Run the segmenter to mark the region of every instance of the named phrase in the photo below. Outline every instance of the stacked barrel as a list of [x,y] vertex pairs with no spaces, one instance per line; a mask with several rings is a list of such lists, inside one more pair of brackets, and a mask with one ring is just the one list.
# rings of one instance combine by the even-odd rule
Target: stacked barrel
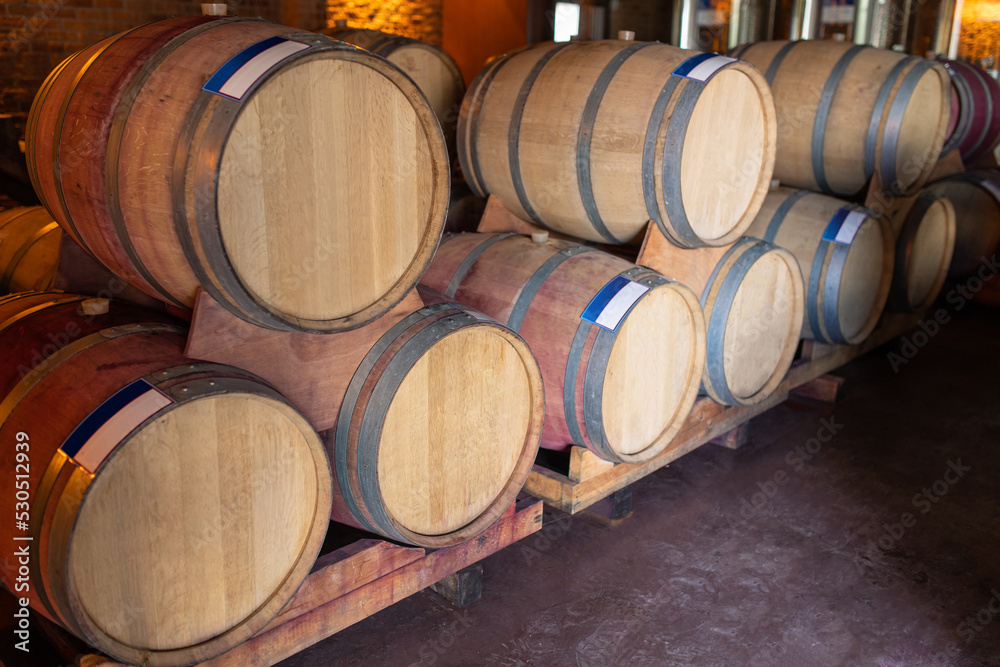
[[[662,453],[684,424],[699,394],[724,405],[754,405],[781,385],[802,337],[835,344],[858,344],[872,332],[888,299],[903,310],[925,309],[940,289],[948,266],[962,271],[984,247],[1000,242],[1000,180],[991,174],[956,176],[920,193],[951,131],[960,150],[987,151],[996,143],[979,110],[951,125],[950,75],[941,64],[836,42],[776,42],[742,46],[736,58],[626,40],[538,44],[491,59],[467,90],[448,56],[426,44],[366,31],[335,32],[339,40],[257,20],[186,16],[155,22],[107,39],[66,59],[45,81],[28,116],[28,168],[43,206],[0,213],[0,289],[0,344],[10,351],[0,371],[0,438],[17,444],[0,455],[10,467],[32,458],[25,486],[0,492],[3,506],[25,513],[24,533],[38,546],[29,563],[33,608],[120,661],[176,666],[212,658],[264,628],[300,586],[321,546],[330,518],[408,544],[437,548],[476,538],[508,509],[528,475],[538,448],[583,447],[616,464],[644,463]],[[284,341],[284,374],[294,378],[298,364],[326,364],[337,388],[321,398],[337,417],[319,430],[291,400],[245,368],[190,358],[186,322],[197,300],[214,301],[239,325]],[[453,146],[468,188],[544,232],[443,235],[452,171],[448,149]],[[65,273],[78,252],[86,252],[146,305],[94,297]],[[914,201],[903,216],[884,216],[851,201],[866,185]],[[997,209],[997,227],[955,230],[964,212],[948,200],[980,197]],[[302,341],[327,340],[336,353],[311,359]],[[0,576],[11,587],[17,572],[4,563]],[[366,332],[364,346],[338,344]]]
[[959,61],[941,60],[950,75],[952,120],[949,138],[942,152],[944,162],[951,162],[949,173],[928,186],[925,196],[947,202],[953,209],[950,213],[954,218],[954,252],[948,271],[953,278],[960,278],[974,273],[989,262],[1000,248],[1000,179],[995,151],[1000,143],[1000,86],[995,79],[976,65]]
[[[4,465],[24,464],[25,484],[0,491],[2,506],[25,515],[24,531],[35,543],[29,566],[32,608],[118,660],[135,664],[179,665],[208,660],[247,639],[273,619],[309,574],[332,518],[407,543],[438,548],[478,537],[512,505],[534,461],[543,421],[543,380],[532,352],[519,334],[472,308],[416,285],[438,245],[447,212],[451,168],[441,124],[454,101],[432,105],[436,85],[410,76],[386,58],[341,41],[259,20],[183,16],[153,23],[113,36],[70,57],[51,73],[34,100],[26,137],[29,172],[44,207],[12,210],[0,216],[0,275],[6,296],[0,302],[0,342],[7,351],[0,373],[0,433]],[[187,323],[167,313],[189,316],[197,298],[214,300],[233,318],[288,341],[287,375],[296,374],[296,364],[325,364],[343,379],[341,393],[324,397],[337,419],[323,433],[269,383],[244,369],[186,357]],[[67,278],[81,248],[106,269],[117,294],[133,289],[149,307],[51,289],[86,282]],[[329,339],[374,327],[366,347],[324,358],[300,359],[294,348],[303,337]],[[397,43],[401,63],[431,69],[423,48]],[[18,566],[5,562],[0,577],[13,590]],[[394,326],[375,322],[392,310]]]
[[[743,237],[765,199],[773,168],[777,138],[774,104],[764,78],[753,65],[723,56],[688,51],[658,43],[607,40],[538,45],[498,56],[484,67],[465,94],[458,126],[458,149],[463,175],[474,194],[493,197],[514,215],[547,231],[530,237],[513,234],[467,234],[446,238],[422,281],[500,320],[521,333],[538,356],[546,389],[546,422],[541,446],[557,450],[584,446],[605,460],[632,463],[649,460],[667,448],[692,408],[699,390],[722,404],[745,405],[765,400],[780,383],[795,354],[803,312],[803,282],[794,256],[769,242]],[[654,263],[656,271],[635,264],[636,246],[652,232],[680,251],[672,261]]]
[[920,311],[933,301],[945,280],[954,238],[954,218],[948,203],[921,194],[919,206],[912,202],[934,170],[951,126],[950,78],[942,64],[889,51],[834,41],[766,42],[744,45],[733,53],[763,70],[775,97],[779,131],[775,178],[781,185],[771,191],[750,233],[789,249],[797,257],[805,278],[807,303],[802,335],[825,343],[854,344],[863,341],[875,327],[886,304],[908,312]]

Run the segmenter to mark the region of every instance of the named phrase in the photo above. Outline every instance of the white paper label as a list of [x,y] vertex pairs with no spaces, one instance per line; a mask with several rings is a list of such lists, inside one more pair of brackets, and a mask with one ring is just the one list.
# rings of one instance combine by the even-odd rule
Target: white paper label
[[635,282],[629,282],[610,300],[596,319],[595,323],[612,331],[616,330],[624,317],[643,294],[650,288]]

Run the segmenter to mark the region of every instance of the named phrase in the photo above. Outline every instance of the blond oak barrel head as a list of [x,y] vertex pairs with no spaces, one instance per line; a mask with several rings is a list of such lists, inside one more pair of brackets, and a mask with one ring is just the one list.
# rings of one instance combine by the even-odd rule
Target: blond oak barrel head
[[34,103],[29,141],[32,173],[45,204],[74,239],[123,279],[156,298],[178,306],[192,307],[198,288],[203,288],[234,314],[260,326],[289,331],[330,332],[356,328],[380,316],[404,298],[428,264],[444,224],[450,184],[447,148],[433,109],[412,80],[387,60],[329,38],[253,19],[188,17],[155,22],[109,38],[60,65]]
[[[785,366],[790,363],[788,338],[791,331],[797,340],[797,330],[801,325],[801,315],[795,311],[794,299],[796,280],[801,286],[801,279],[783,257],[767,257],[756,263],[750,270],[736,294],[728,322],[724,358],[731,360],[726,369],[727,382],[734,394],[744,399],[755,396],[775,375],[775,371],[786,357]],[[769,309],[778,304],[790,304],[783,308]],[[740,320],[744,320],[744,324],[757,326],[740,326]],[[767,312],[775,313],[773,317],[766,317]]]
[[885,233],[886,223],[879,223],[872,218],[872,224],[862,224],[855,237],[843,268],[839,298],[837,306],[840,314],[840,327],[846,340],[859,342],[867,337],[876,324],[887,297],[887,275],[892,276],[892,253],[891,236]]
[[697,396],[697,385],[703,366],[705,338],[704,323],[694,293],[680,283],[671,283],[654,288],[638,301],[622,323],[608,359],[603,379],[602,418],[608,444],[620,459],[627,462],[637,462],[650,459],[663,450],[678,431]]
[[762,401],[771,394],[780,382],[792,361],[798,343],[804,310],[804,290],[798,262],[791,253],[759,238],[743,237],[729,246],[688,249],[676,248],[651,237],[644,248],[641,259],[693,289],[699,296],[706,326],[705,366],[701,378],[702,391],[716,402],[725,405],[749,405]]
[[407,543],[436,549],[476,538],[509,507],[526,480],[537,452],[544,414],[543,386],[538,365],[526,343],[518,335],[482,314],[421,286],[420,295],[426,306],[413,311],[382,335],[361,360],[346,391],[336,426],[327,433],[327,446],[335,465],[334,519]]
[[521,354],[495,327],[471,327],[453,332],[434,345],[413,365],[400,385],[387,412],[379,444],[378,478],[387,511],[402,527],[416,534],[439,536],[458,531],[482,515],[501,494],[523,458],[526,439],[531,430],[534,388]]
[[[727,245],[740,237],[753,221],[766,195],[773,171],[776,142],[776,124],[773,100],[761,75],[755,68],[743,63],[721,70],[707,82],[691,114],[681,153],[680,182],[684,205],[692,230],[709,246]],[[677,165],[664,165],[664,169],[676,169]]]
[[891,225],[883,216],[874,216],[871,211],[832,197],[806,191],[781,187],[772,189],[748,233],[790,251],[799,262],[805,287],[805,311],[801,337],[839,344],[855,344],[866,338],[877,323],[888,298],[892,280],[895,253]]
[[[226,145],[219,172],[219,224],[223,242],[241,281],[269,307],[300,321],[342,320],[366,309],[403,283],[412,285],[427,256],[414,260],[442,226],[441,203],[433,195],[448,187],[435,167],[444,150],[429,143],[427,118],[422,118],[411,94],[401,89],[403,77],[393,81],[363,61],[315,58],[279,72],[245,104]],[[295,266],[304,274],[296,281]]]
[[313,459],[318,437],[296,411],[274,400],[250,395],[221,394],[190,401],[150,422],[117,449],[113,458],[98,471],[80,506],[68,548],[67,563],[70,594],[92,635],[138,651],[172,652],[214,640],[256,613],[288,580],[308,550],[324,490]]
[[962,277],[973,273],[1000,248],[1000,179],[995,171],[977,171],[958,175],[930,184],[927,188],[928,192],[941,195],[950,201],[954,209],[956,230],[953,254],[948,272],[951,277]]
[[704,390],[714,401],[731,405],[748,405],[762,401],[770,395],[780,382],[793,359],[799,337],[804,311],[804,289],[798,263],[791,253],[766,242],[744,237],[720,261],[702,297],[708,326],[707,358],[703,381]]
[[920,195],[898,231],[896,238],[896,256],[890,304],[893,310],[905,312],[920,312],[931,305],[944,285],[955,247],[956,227],[954,206],[945,196],[924,191]]
[[[0,298],[0,340],[10,356],[0,376],[0,437],[30,444],[30,535],[32,543],[30,603],[35,610],[115,659],[132,664],[171,667],[209,660],[247,639],[273,619],[305,579],[324,540],[331,504],[331,469],[319,436],[305,418],[258,378],[232,367],[194,361],[182,355],[186,331],[171,317],[112,300],[96,310],[84,309],[88,297],[54,292],[35,292]],[[13,489],[0,488],[0,504],[13,503]],[[13,464],[13,448],[0,454],[0,462]],[[14,572],[2,564],[0,574],[11,585]]]
[[559,450],[575,445],[589,448],[607,461],[639,462],[653,457],[669,444],[695,402],[705,360],[705,324],[697,298],[688,287],[610,254],[558,238],[536,243],[528,237],[512,234],[465,234],[447,238],[423,279],[424,283],[501,321],[524,337],[538,360],[545,386],[546,417],[541,446]]
[[931,205],[922,220],[913,242],[907,274],[907,299],[911,306],[919,310],[930,305],[940,290],[953,252],[955,235],[954,208],[948,200],[942,199]]
[[387,58],[410,76],[427,98],[446,132],[449,148],[453,149],[454,135],[458,109],[465,91],[465,83],[459,68],[452,58],[441,48],[429,43],[372,30],[336,28],[319,31],[328,36],[350,43]]

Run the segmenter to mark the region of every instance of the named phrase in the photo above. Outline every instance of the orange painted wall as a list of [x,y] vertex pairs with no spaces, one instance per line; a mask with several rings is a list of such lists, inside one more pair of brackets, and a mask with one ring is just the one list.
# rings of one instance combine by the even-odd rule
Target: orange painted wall
[[526,44],[528,0],[444,0],[442,33],[443,47],[460,67],[467,84],[472,80],[490,56]]

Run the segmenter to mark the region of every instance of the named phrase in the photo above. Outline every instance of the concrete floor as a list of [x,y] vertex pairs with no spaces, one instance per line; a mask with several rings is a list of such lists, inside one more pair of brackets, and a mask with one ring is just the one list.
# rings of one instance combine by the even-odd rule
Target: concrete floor
[[[281,667],[332,665],[526,665],[595,667],[617,665],[878,665],[883,666],[1000,665],[1000,413],[1000,311],[966,307],[895,373],[887,354],[899,346],[878,349],[837,372],[847,379],[836,406],[788,402],[751,422],[749,443],[736,452],[708,445],[633,486],[634,515],[613,529],[586,515],[569,516],[546,508],[545,531],[484,561],[483,599],[459,611],[430,591],[416,595],[281,663]],[[831,439],[823,424],[836,426]]]
[[[633,486],[633,515],[613,529],[586,513],[573,517],[546,509],[544,532],[484,560],[483,598],[460,611],[429,590],[415,595],[280,664],[284,667],[331,665],[461,665],[601,667],[615,665],[877,665],[881,666],[1000,665],[1000,459],[996,452],[1000,427],[1000,311],[966,306],[895,373],[888,353],[900,350],[899,342],[872,352],[838,371],[847,380],[836,407],[807,401],[786,403],[751,422],[750,442],[737,452],[708,445]],[[9,660],[9,642],[2,642],[0,659]]]

